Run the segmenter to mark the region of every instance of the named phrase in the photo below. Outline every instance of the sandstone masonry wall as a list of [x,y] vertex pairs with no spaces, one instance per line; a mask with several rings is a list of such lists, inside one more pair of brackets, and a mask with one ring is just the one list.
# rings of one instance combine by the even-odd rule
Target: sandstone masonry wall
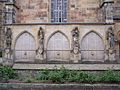
[[21,23],[33,23],[37,22],[35,23],[40,22],[48,22],[48,0],[20,0],[19,3],[19,17],[18,15],[19,20],[17,20]]
[[[51,5],[50,7],[51,0],[19,0],[19,16],[18,16],[20,24],[21,23],[39,23],[37,22],[41,23],[50,22],[50,13]],[[99,4],[100,4],[99,0],[68,0],[68,17],[67,15],[68,22],[87,22],[85,23],[92,22],[100,22],[102,17],[101,12],[99,8]]]
[[101,20],[101,16],[102,18],[101,13],[99,6],[100,3],[99,0],[70,0],[69,3],[70,3],[69,8],[69,21],[72,22],[87,22],[85,23],[92,22],[100,22]]

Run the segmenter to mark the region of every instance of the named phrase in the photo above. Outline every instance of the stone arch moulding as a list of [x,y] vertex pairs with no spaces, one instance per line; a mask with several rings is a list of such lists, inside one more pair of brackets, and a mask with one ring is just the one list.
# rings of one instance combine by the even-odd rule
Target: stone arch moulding
[[[16,42],[18,38],[20,37],[22,34],[27,33],[30,34],[34,39],[35,40],[35,37],[33,36],[34,35],[29,32],[25,30],[25,31],[20,32],[19,34],[15,37],[15,40],[13,44],[14,44],[14,49],[15,49]],[[36,41],[35,41],[36,42]],[[36,43],[35,44],[36,44]]]
[[98,35],[102,40],[104,44],[105,47],[105,43],[103,38],[101,34],[93,30],[90,31],[86,33],[85,34],[82,38],[81,36],[80,44],[81,46],[81,43],[84,38],[85,37],[90,33],[92,32]]
[[58,30],[54,32],[48,37],[46,45],[46,49],[47,49],[48,43],[51,37],[55,34],[59,32],[60,33],[66,37],[69,43],[69,49],[70,47],[70,41],[67,35],[61,31],[59,30]]
[[56,62],[67,61],[67,63],[70,59],[70,46],[69,41],[66,35],[63,33],[59,31],[57,31],[53,33],[49,38],[47,44],[47,61],[58,61]]
[[104,49],[105,51],[105,46],[102,38],[99,34],[94,31],[91,31],[86,34],[84,36],[81,41],[81,51],[82,61],[91,61],[89,62],[93,61],[97,62],[96,61],[104,62],[105,56]]
[[[14,60],[18,60],[16,59],[16,52],[17,52],[17,57],[21,57],[21,59],[24,59],[22,58],[24,54],[22,54],[22,57],[21,54],[18,54],[18,53],[20,53],[20,52],[23,53],[23,52],[26,52],[28,56],[28,54],[31,54],[31,51],[33,53],[34,52],[34,54],[36,53],[34,52],[36,50],[36,42],[34,36],[30,32],[27,31],[24,31],[18,34],[18,36],[16,38],[14,43],[14,53],[13,54],[14,55]],[[24,46],[25,45],[25,47],[22,48],[22,47],[20,48],[20,45],[23,45]],[[26,61],[29,58],[26,56]],[[21,43],[21,40],[24,39]],[[19,44],[18,44],[18,40],[19,40]],[[18,51],[18,49],[20,49],[20,51]],[[27,36],[23,35],[26,34]],[[29,59],[31,59],[32,60],[31,57]],[[24,43],[25,41],[26,43]],[[25,47],[27,48],[25,49]],[[20,55],[20,56],[18,56],[18,55]],[[34,48],[34,51],[33,51]],[[32,43],[34,43],[32,44]],[[23,51],[23,50],[25,50]],[[26,50],[28,50],[26,51]],[[26,39],[25,39],[26,38]],[[27,41],[27,42],[26,41]],[[16,46],[17,45],[17,46]],[[27,46],[28,46],[28,47]],[[17,50],[17,51],[16,50]],[[29,51],[28,51],[29,50]],[[32,51],[31,50],[32,50]],[[35,56],[35,55],[34,55]]]

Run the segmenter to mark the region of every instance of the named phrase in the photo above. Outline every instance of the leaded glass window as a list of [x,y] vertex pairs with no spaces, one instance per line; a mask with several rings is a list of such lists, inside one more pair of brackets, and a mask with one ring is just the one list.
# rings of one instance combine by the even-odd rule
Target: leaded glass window
[[6,0],[7,3],[10,3],[15,4],[16,2],[16,0]]
[[63,22],[67,22],[67,0],[51,0],[51,22],[58,22],[59,23]]
[[13,8],[9,8],[11,7],[6,6],[5,11],[5,23],[8,24],[15,23],[16,21],[16,10]]

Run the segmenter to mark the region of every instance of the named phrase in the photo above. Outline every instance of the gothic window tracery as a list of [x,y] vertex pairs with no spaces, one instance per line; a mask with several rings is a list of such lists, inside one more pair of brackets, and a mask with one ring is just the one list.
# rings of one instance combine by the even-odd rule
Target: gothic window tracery
[[51,0],[51,22],[60,22],[58,23],[63,22],[67,22],[67,0]]
[[16,21],[16,10],[13,8],[9,8],[11,7],[6,6],[5,11],[5,23],[8,24],[15,23]]

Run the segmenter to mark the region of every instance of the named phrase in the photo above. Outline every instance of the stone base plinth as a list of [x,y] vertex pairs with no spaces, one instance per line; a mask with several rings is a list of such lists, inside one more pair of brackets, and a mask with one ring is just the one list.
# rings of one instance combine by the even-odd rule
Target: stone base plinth
[[120,90],[120,85],[118,84],[39,84],[29,83],[31,84],[25,83],[16,83],[18,84],[14,83],[0,83],[0,90]]
[[17,63],[13,65],[13,68],[19,70],[34,70],[47,69],[45,68],[50,69],[51,69],[51,70],[55,68],[60,69],[63,65],[66,69],[75,70],[84,70],[93,71],[108,70],[110,69],[115,70],[120,70],[120,64],[29,64],[19,63],[21,64]]

